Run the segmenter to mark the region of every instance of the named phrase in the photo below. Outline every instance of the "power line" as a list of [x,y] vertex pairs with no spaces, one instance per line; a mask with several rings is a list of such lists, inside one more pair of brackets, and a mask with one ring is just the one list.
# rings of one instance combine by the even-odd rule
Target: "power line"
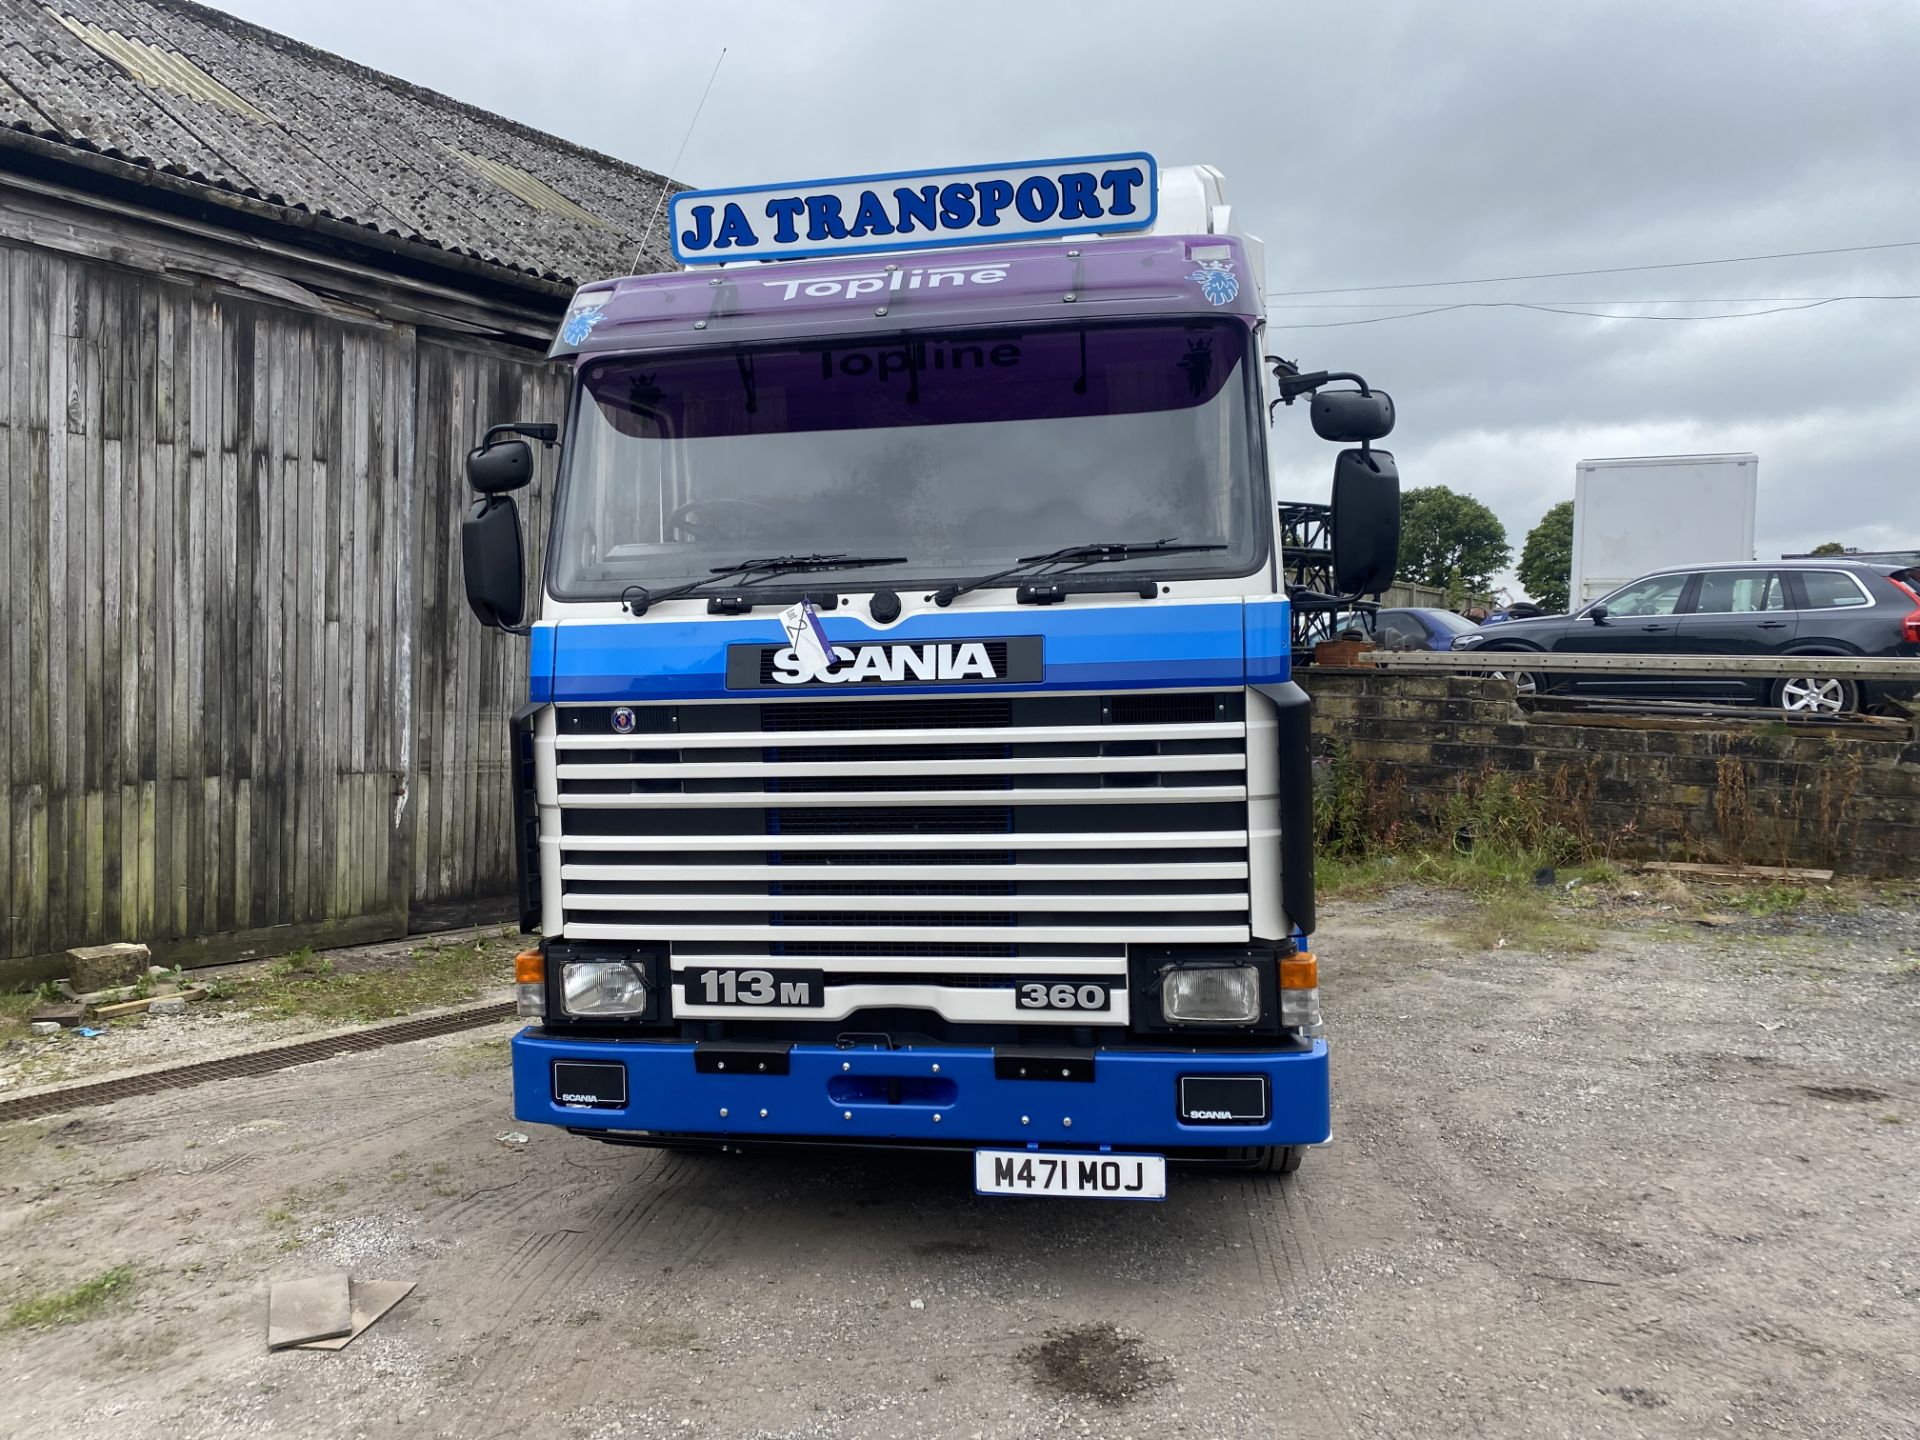
[[[1525,303],[1554,306],[1639,305],[1686,305],[1781,304],[1844,299],[1869,300],[1907,298],[1903,296],[1879,295],[1828,296],[1798,295],[1762,297],[1615,298],[1597,299],[1534,299]],[[1414,302],[1326,302],[1322,301],[1269,305],[1268,310],[1314,310],[1401,309]],[[1520,302],[1481,301],[1477,302],[1456,302],[1460,307],[1489,306]]]
[[1273,292],[1281,298],[1367,291],[1401,290],[1515,282],[1551,278],[1565,278],[1691,268],[1729,264],[1859,253],[1920,247],[1920,239],[1896,242],[1767,254],[1625,266],[1478,278],[1337,287]]
[[671,186],[695,127],[704,108],[727,52],[727,47],[723,46],[691,118],[683,139],[661,187],[655,206],[636,251],[633,267],[637,270]]
[[[1463,310],[1488,309],[1519,309],[1551,314],[1614,320],[1674,322],[1734,320],[1812,309],[1846,301],[1879,300],[1920,300],[1920,294],[1907,295],[1845,296],[1817,298],[1799,303],[1778,305],[1768,309],[1705,315],[1635,315],[1562,307],[1550,304],[1514,301],[1452,303],[1398,314],[1328,322],[1309,322],[1275,325],[1271,329],[1339,328],[1410,319]],[[1613,302],[1618,303],[1668,303],[1664,302]]]

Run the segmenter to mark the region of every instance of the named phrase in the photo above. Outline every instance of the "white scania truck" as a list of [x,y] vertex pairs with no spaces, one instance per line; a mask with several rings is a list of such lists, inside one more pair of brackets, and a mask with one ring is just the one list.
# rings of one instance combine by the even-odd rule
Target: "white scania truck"
[[[1316,432],[1341,443],[1335,485],[1338,586],[1358,596],[1384,587],[1397,543],[1398,488],[1391,455],[1368,447],[1392,428],[1391,401],[1352,374],[1307,373],[1264,357],[1261,246],[1238,231],[1218,173],[1128,154],[679,194],[669,213],[683,270],[583,285],[552,348],[574,377],[567,416],[503,420],[468,458],[475,500],[462,534],[469,600],[482,621],[530,634],[528,700],[512,736],[524,926],[542,937],[518,962],[524,1030],[512,1043],[516,1115],[610,1142],[673,1147],[820,1145],[935,1147],[971,1154],[980,1192],[1159,1198],[1170,1158],[1286,1170],[1330,1132],[1329,1079],[1315,954],[1308,699],[1294,683],[1265,436],[1273,407],[1309,395]],[[521,529],[511,496],[532,474],[531,442],[564,445],[536,620],[523,626]]]

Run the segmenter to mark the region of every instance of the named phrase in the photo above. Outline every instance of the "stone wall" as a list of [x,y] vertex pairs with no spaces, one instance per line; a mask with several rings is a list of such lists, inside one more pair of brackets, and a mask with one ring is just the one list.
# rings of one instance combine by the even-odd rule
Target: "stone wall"
[[1523,710],[1505,681],[1468,676],[1431,676],[1313,668],[1298,677],[1314,698],[1313,725],[1323,786],[1338,772],[1347,809],[1377,841],[1405,832],[1512,822],[1552,825],[1589,855],[1825,867],[1856,875],[1920,875],[1920,735],[1910,726],[1881,721],[1815,726],[1757,712],[1752,720]]

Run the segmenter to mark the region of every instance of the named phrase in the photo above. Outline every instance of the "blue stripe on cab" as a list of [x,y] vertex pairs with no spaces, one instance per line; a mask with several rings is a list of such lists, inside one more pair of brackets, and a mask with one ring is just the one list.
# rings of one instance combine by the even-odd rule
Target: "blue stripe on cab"
[[534,704],[552,703],[557,626],[551,622],[534,624],[530,639],[529,662],[529,699]]
[[1248,599],[1244,606],[1246,684],[1253,685],[1286,683],[1291,677],[1291,651],[1290,606],[1285,596]]
[[[1239,599],[1209,603],[925,613],[882,630],[847,614],[822,616],[831,643],[958,641],[1038,634],[1044,641],[1045,689],[1086,690],[1188,686],[1238,687],[1247,682],[1254,630]],[[561,621],[535,628],[529,695],[536,703],[701,700],[788,693],[847,694],[855,687],[824,685],[734,692],[726,688],[726,651],[731,644],[784,645],[784,634],[772,613],[735,620]],[[941,694],[1034,689],[1031,684],[886,685],[888,694]],[[1272,619],[1264,621],[1262,645],[1277,644],[1281,679],[1287,664],[1285,605],[1262,602],[1261,610],[1278,614],[1278,641],[1271,640]],[[1275,657],[1262,650],[1269,674]]]

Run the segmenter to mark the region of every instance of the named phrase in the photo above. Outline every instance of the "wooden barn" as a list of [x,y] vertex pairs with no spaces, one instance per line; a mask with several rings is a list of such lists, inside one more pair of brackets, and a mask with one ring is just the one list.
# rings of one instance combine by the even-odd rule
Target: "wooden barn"
[[[0,837],[0,980],[41,973],[68,946],[136,939],[187,965],[266,949],[387,937],[461,914],[503,913],[512,882],[504,724],[522,690],[523,641],[482,629],[466,612],[456,560],[461,458],[487,422],[562,416],[564,385],[541,358],[576,280],[669,264],[659,233],[640,251],[665,180],[183,0],[0,0],[0,732],[5,808]],[[550,476],[529,497],[536,556]]]

